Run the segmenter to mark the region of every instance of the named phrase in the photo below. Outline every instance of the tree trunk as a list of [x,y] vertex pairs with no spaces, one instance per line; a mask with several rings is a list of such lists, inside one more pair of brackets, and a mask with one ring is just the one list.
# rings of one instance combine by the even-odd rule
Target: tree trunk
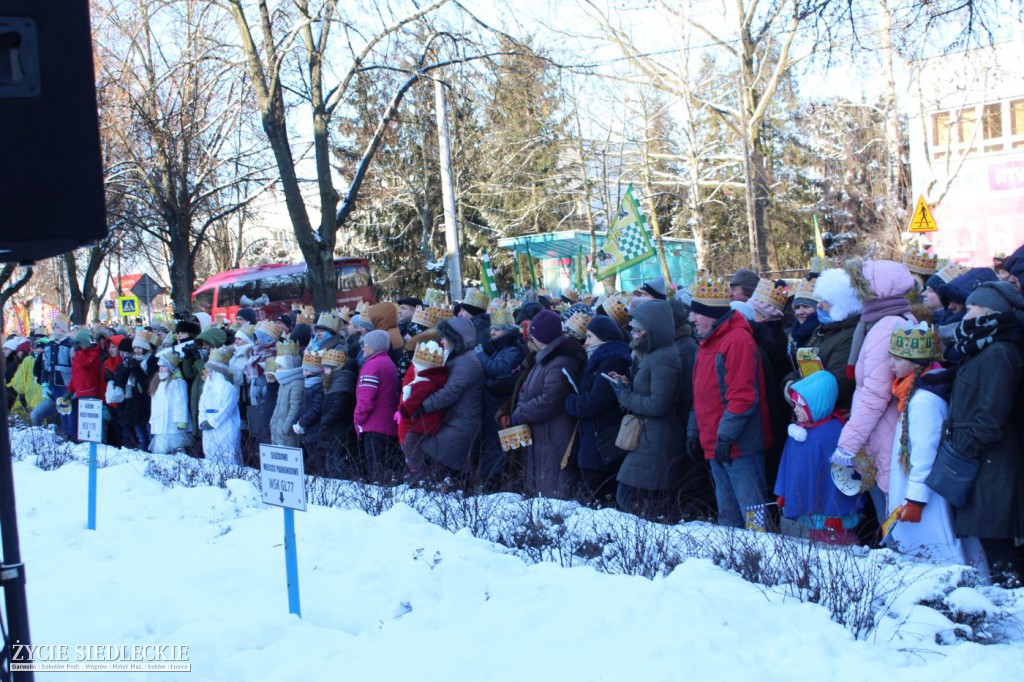
[[767,209],[770,202],[770,193],[765,164],[765,155],[763,151],[763,141],[758,133],[750,151],[750,167],[752,171],[753,211],[756,265],[761,274],[768,272],[767,238],[769,229]]
[[189,221],[179,215],[171,229],[176,231],[179,237],[170,241],[168,248],[170,255],[169,269],[171,290],[170,296],[176,310],[191,309],[191,295],[195,279],[194,266],[194,259],[189,247],[188,232]]

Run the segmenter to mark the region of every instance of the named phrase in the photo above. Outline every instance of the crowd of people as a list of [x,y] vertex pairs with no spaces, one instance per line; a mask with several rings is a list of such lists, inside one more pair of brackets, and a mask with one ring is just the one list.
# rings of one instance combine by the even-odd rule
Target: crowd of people
[[995,580],[1023,572],[1024,509],[1024,246],[991,267],[967,268],[914,249],[898,260],[852,259],[790,281],[765,279],[746,269],[724,279],[701,273],[690,287],[677,289],[659,277],[634,290],[596,297],[569,290],[558,296],[531,290],[519,300],[490,300],[477,288],[451,306],[442,292],[329,311],[296,310],[275,320],[257,320],[260,311],[243,307],[231,324],[202,313],[181,315],[174,327],[73,327],[63,316],[28,339],[10,337],[4,344],[9,404],[37,426],[50,422],[73,438],[77,402],[85,397],[103,400],[108,443],[160,453],[185,452],[227,464],[258,466],[255,443],[303,448],[307,473],[383,483],[438,484],[474,493],[507,490],[552,497],[574,497],[662,521],[713,519],[723,525],[781,531],[830,543],[880,542],[936,562],[972,563]]

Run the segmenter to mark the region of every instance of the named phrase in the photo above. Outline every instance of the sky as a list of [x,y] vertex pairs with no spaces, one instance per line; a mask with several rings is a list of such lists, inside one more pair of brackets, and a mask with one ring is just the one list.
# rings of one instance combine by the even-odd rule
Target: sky
[[[316,488],[306,512],[295,512],[301,618],[288,613],[283,544],[283,510],[262,504],[259,489],[248,481],[228,478],[224,486],[168,486],[153,477],[154,470],[192,472],[203,480],[205,462],[100,447],[96,530],[86,530],[87,444],[63,448],[41,429],[13,432],[18,517],[33,644],[67,645],[71,658],[84,645],[188,645],[189,675],[56,672],[37,675],[38,680],[375,680],[570,681],[621,680],[841,681],[888,680],[932,682],[1014,678],[1024,666],[1024,591],[954,586],[963,569],[914,564],[885,551],[848,553],[851,571],[879,567],[876,580],[890,586],[873,632],[858,640],[820,605],[797,601],[781,589],[754,585],[702,558],[692,558],[652,578],[599,571],[592,560],[534,561],[464,529],[453,532],[428,521],[438,511],[402,488],[403,502],[351,483],[340,484],[338,506],[324,506],[327,488]],[[920,601],[939,600],[965,611],[1001,614],[1005,643],[984,645],[956,640],[949,619]],[[612,510],[596,511],[547,502],[534,508],[558,509],[564,528],[635,529],[633,519]],[[516,495],[481,497],[487,511],[482,525],[498,524],[526,508]],[[704,523],[660,529],[712,541],[717,531]],[[51,471],[38,468],[40,454],[63,451],[71,461]],[[359,509],[390,500],[397,503],[376,516]],[[737,530],[733,542],[759,541],[767,536]]]

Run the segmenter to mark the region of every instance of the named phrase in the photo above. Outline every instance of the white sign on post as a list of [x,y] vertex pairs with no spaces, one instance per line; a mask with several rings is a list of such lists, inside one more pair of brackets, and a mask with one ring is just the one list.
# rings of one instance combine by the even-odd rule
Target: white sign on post
[[102,400],[93,398],[83,398],[78,400],[78,440],[101,443],[103,439],[103,421]]
[[302,449],[261,443],[260,449],[262,501],[266,504],[306,511],[305,479],[303,455]]

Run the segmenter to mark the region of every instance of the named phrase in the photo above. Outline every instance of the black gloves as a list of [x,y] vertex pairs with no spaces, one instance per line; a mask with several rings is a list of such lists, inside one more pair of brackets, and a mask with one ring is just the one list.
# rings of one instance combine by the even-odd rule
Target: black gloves
[[695,460],[699,460],[703,459],[703,448],[702,448],[699,436],[689,436],[686,440],[686,449],[688,456]]
[[200,350],[194,342],[187,345],[183,348],[183,355],[184,357],[194,361],[201,359],[201,355]]
[[731,466],[732,462],[731,451],[733,443],[720,438],[716,444],[714,458],[716,462],[723,466]]

